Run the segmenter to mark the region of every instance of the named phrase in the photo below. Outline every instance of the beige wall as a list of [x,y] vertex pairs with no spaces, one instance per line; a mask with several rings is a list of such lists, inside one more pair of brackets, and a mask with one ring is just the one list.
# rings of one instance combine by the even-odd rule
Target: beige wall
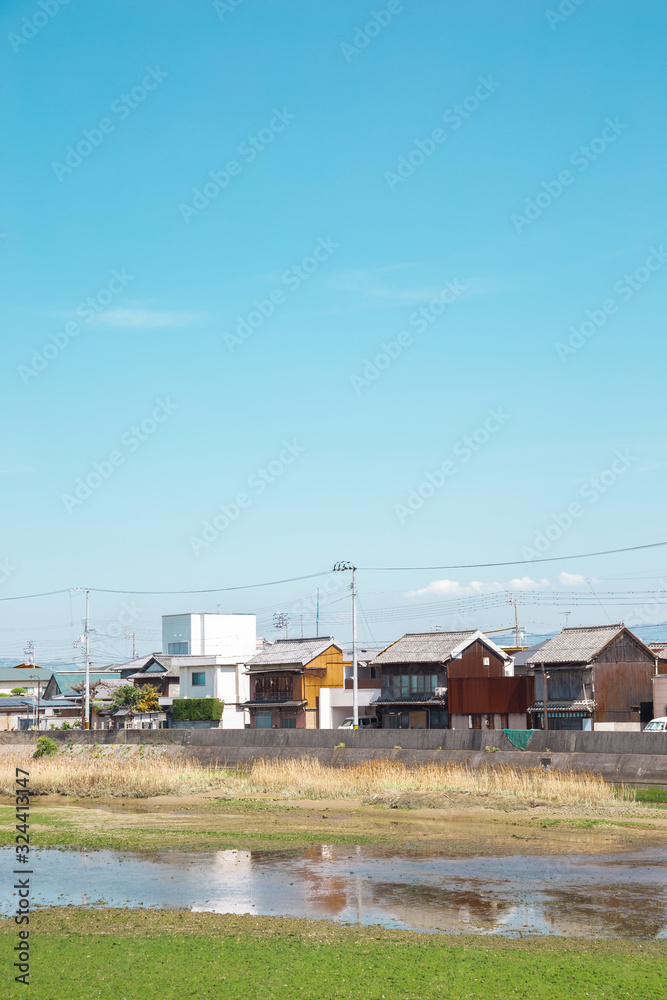
[[653,717],[662,717],[667,715],[667,676],[661,675],[653,677]]

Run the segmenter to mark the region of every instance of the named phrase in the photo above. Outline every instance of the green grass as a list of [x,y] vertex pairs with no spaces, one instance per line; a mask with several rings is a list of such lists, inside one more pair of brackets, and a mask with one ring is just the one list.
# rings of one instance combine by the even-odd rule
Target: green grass
[[[38,911],[31,921],[32,981],[29,993],[33,1000],[171,1000],[209,997],[250,1000],[446,1000],[561,1000],[565,998],[656,1000],[665,996],[664,982],[667,942],[597,942],[551,938],[514,940],[498,938],[454,937],[335,925],[330,922],[197,914],[185,911],[83,910]],[[27,995],[23,986],[12,982],[5,964],[2,996],[10,1000]],[[13,945],[15,926],[6,920],[0,923],[3,946]]]
[[557,827],[577,829],[618,828],[628,828],[649,830],[662,829],[659,825],[644,822],[611,818],[596,819],[592,818],[545,818],[536,820],[535,824],[544,829],[552,827]]
[[647,789],[636,789],[636,801],[641,802],[646,802],[654,804],[667,804],[667,789],[651,788]]

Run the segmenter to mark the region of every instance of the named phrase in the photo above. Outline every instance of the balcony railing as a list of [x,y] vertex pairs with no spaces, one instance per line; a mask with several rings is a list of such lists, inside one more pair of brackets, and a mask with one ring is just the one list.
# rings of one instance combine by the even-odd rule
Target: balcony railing
[[[381,686],[381,678],[358,678],[358,690],[367,689],[379,689]],[[353,679],[347,677],[344,682],[345,690],[353,690]]]
[[276,693],[255,693],[251,700],[257,702],[289,702],[294,700],[293,693],[281,691]]

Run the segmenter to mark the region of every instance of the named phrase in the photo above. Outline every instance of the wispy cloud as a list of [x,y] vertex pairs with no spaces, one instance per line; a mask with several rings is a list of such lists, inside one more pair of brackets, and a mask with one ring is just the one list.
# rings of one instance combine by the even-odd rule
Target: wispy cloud
[[460,582],[447,579],[433,581],[423,588],[406,592],[405,597],[417,597],[431,595],[456,597],[461,596],[479,595],[502,592],[510,590],[532,590],[550,586],[550,581],[545,578],[535,580],[527,576],[522,578],[515,578],[506,583],[473,581],[469,584],[463,586]]
[[160,329],[187,326],[200,321],[205,318],[205,314],[199,313],[193,311],[157,310],[142,308],[118,308],[103,312],[95,319],[94,324],[127,329]]
[[586,582],[586,578],[580,574],[572,574],[564,571],[559,574],[558,580],[561,584],[573,586],[583,584]]

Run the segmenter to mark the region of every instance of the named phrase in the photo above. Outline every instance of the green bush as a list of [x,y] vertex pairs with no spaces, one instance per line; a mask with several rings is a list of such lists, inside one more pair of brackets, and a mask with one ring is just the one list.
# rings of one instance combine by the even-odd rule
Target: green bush
[[17,686],[11,689],[11,694],[15,696],[19,696],[27,693],[24,687]]
[[33,754],[33,758],[37,758],[45,756],[52,756],[58,754],[58,745],[50,738],[46,736],[38,737],[35,753]]
[[197,721],[217,721],[221,719],[224,706],[224,702],[216,698],[192,698],[188,699],[173,699],[172,712],[174,720]]

